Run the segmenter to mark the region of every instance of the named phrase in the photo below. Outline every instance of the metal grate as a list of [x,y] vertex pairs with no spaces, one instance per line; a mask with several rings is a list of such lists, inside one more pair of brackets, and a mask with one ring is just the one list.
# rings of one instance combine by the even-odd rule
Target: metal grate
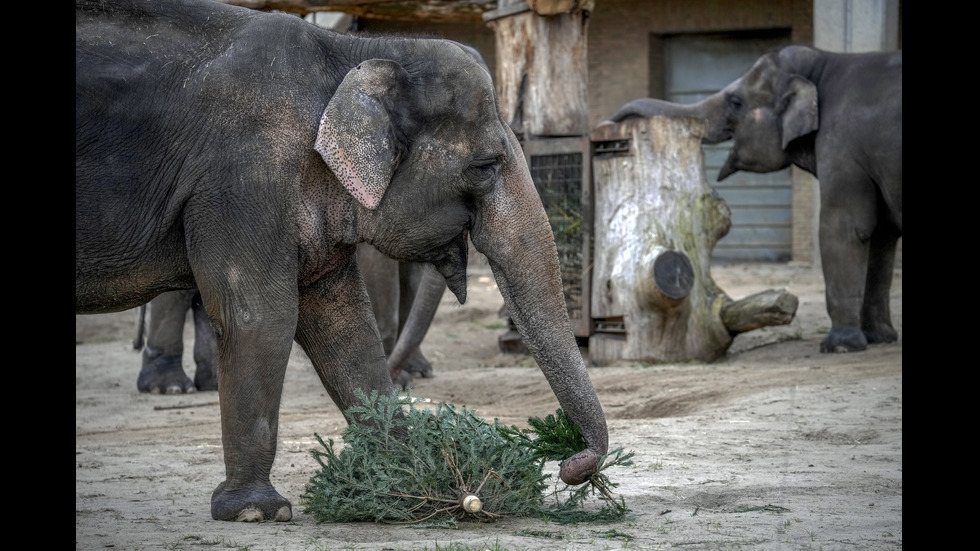
[[560,153],[562,154],[530,155],[530,172],[552,227],[557,248],[568,314],[571,319],[583,318],[583,291],[583,208],[582,204],[583,170],[583,158],[581,153]]

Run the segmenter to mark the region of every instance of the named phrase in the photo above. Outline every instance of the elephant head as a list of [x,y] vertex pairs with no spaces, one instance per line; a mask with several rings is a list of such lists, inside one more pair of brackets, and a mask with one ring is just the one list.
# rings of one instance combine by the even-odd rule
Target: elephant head
[[803,50],[784,49],[761,57],[741,76],[718,92],[695,104],[678,104],[652,98],[642,98],[627,103],[605,122],[617,122],[632,117],[669,116],[684,116],[702,119],[707,123],[702,142],[712,144],[733,139],[733,147],[718,176],[719,181],[740,170],[763,173],[782,169],[795,162],[807,167],[799,147],[792,142],[817,130],[819,126],[817,87],[803,76],[789,72],[785,67],[785,55],[801,55]]
[[500,117],[490,73],[472,50],[446,41],[414,42],[415,47],[434,50],[412,54],[416,59],[439,59],[439,64],[407,64],[394,59],[367,59],[347,73],[322,115],[315,147],[338,180],[357,201],[356,216],[359,236],[387,255],[398,260],[429,263],[437,269],[461,304],[466,300],[467,237],[487,257],[510,313],[565,411],[581,428],[589,447],[563,463],[560,475],[567,484],[581,483],[593,473],[600,457],[607,452],[608,438],[604,415],[568,322],[553,234],[515,135]]

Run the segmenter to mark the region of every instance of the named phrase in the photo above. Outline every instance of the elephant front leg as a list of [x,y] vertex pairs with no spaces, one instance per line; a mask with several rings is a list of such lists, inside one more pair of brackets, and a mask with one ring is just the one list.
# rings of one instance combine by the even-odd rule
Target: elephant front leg
[[384,255],[372,246],[366,243],[359,243],[357,247],[356,255],[357,263],[369,295],[373,311],[382,339],[386,353],[390,353],[396,343],[399,331],[398,306],[401,299],[398,280],[398,262]]
[[860,315],[863,302],[863,287],[866,262],[855,262],[851,265],[839,262],[829,262],[824,254],[823,267],[826,287],[825,294],[828,312],[832,323],[830,331],[821,343],[820,349],[821,353],[841,353],[866,350],[868,342],[862,330]]
[[369,396],[374,389],[383,395],[393,396],[396,391],[388,371],[384,349],[368,295],[355,263],[326,276],[308,288],[301,290],[299,317],[296,339],[308,356],[330,397],[344,414],[352,406],[361,404],[355,392],[359,389]]
[[253,328],[232,330],[235,334],[222,336],[219,345],[218,387],[226,478],[213,492],[211,500],[212,517],[217,520],[255,522],[268,520],[287,521],[292,518],[291,503],[276,491],[269,479],[276,452],[279,410],[285,372],[291,348],[295,322],[294,318]]
[[[845,189],[831,185],[832,179],[821,181],[820,247],[825,286],[826,304],[832,327],[820,346],[821,353],[852,352],[865,350],[868,344],[861,325],[861,312],[863,307],[868,266],[869,250],[868,240],[873,230],[873,197],[869,208],[860,197],[848,196]],[[828,193],[828,189],[838,189],[838,193]]]

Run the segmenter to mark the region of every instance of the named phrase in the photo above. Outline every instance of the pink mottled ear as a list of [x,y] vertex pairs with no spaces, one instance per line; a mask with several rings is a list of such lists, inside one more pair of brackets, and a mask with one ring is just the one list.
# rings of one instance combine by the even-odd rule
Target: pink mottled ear
[[394,102],[399,89],[399,78],[404,69],[391,60],[374,59],[363,62],[348,73],[327,105],[321,119],[314,147],[343,186],[366,208],[375,210],[382,199],[399,160],[399,151],[394,139],[391,118],[386,107]]

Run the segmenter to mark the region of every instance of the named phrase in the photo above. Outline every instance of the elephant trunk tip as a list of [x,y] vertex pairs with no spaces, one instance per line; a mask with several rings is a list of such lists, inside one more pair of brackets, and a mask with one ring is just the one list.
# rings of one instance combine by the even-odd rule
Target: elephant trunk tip
[[591,476],[597,472],[600,459],[600,455],[591,449],[586,449],[565,460],[560,463],[560,468],[559,475],[562,481],[569,485],[578,485],[587,481]]

